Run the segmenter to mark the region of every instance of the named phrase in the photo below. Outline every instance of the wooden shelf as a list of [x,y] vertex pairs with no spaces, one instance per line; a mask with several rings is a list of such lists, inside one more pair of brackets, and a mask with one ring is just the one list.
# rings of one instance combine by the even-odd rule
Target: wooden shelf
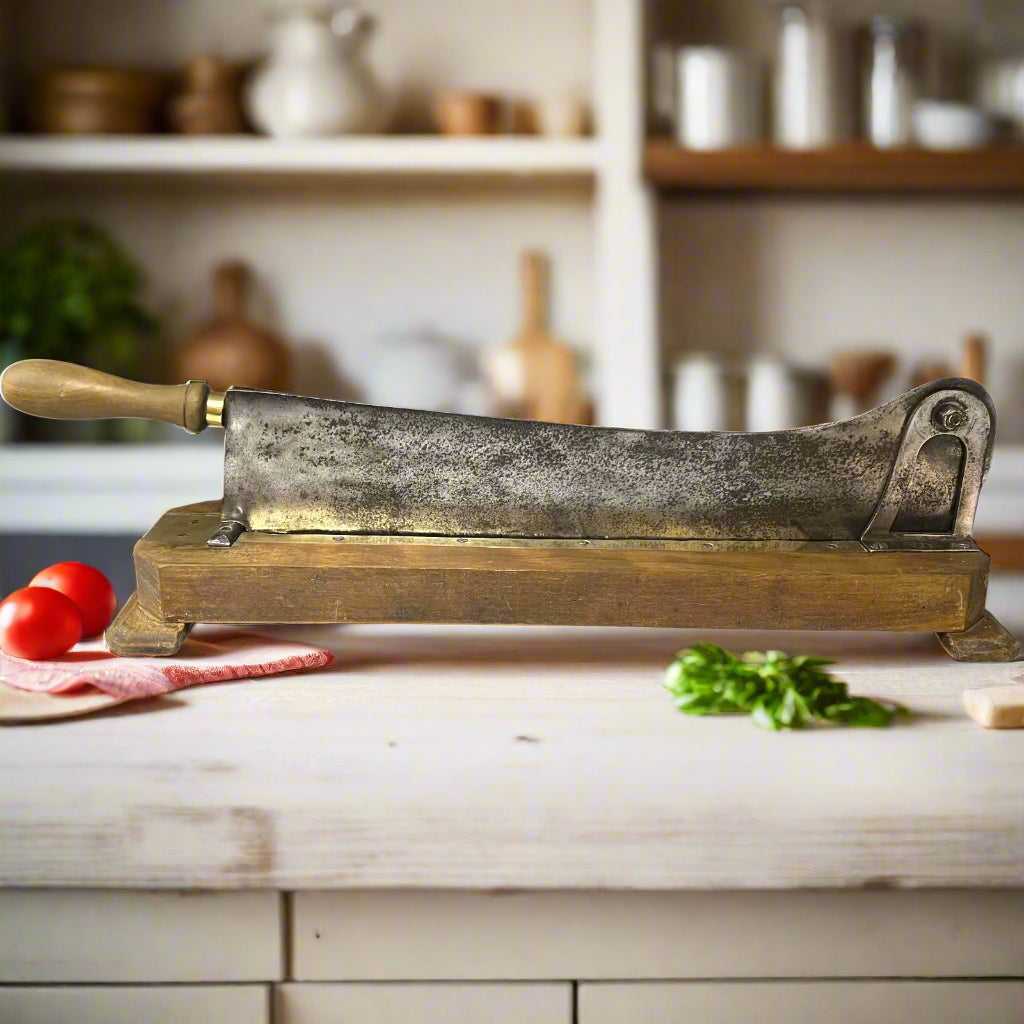
[[1024,147],[948,152],[925,151],[920,149],[880,150],[862,145],[847,145],[812,151],[793,151],[761,146],[711,152],[688,151],[669,139],[652,140],[645,146],[644,167],[647,179],[663,189],[699,192],[777,192],[1024,193]]
[[541,176],[588,179],[595,172],[597,148],[593,139],[566,140],[518,137],[448,138],[429,136],[380,136],[310,139],[272,139],[249,136],[190,137],[56,136],[0,136],[0,172],[135,174],[289,175],[410,176],[476,175],[487,176]]
[[975,537],[976,544],[991,556],[991,571],[1002,572],[1020,574],[1024,573],[1024,531],[1013,534],[983,534]]

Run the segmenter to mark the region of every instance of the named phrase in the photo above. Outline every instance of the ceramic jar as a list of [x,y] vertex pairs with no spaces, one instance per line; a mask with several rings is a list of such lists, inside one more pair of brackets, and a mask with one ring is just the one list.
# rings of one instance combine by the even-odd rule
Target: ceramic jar
[[237,68],[230,62],[220,56],[203,54],[192,59],[186,68],[184,89],[173,100],[170,106],[170,120],[174,130],[180,133],[197,135],[238,133],[244,130],[241,109],[238,101]]
[[897,18],[877,16],[871,22],[870,41],[865,74],[865,118],[868,140],[877,148],[893,148],[908,145],[912,140],[912,111],[920,89],[924,63],[924,36],[922,26]]
[[793,365],[775,356],[761,355],[751,359],[746,366],[746,401],[745,430],[755,432],[784,430],[825,422],[829,416],[829,390],[827,378],[819,371]]
[[568,90],[543,96],[534,105],[534,114],[538,130],[541,135],[557,137],[577,137],[586,135],[588,114],[586,101],[577,90]]
[[303,137],[373,133],[383,130],[387,119],[387,104],[365,53],[373,28],[372,18],[347,6],[332,14],[321,10],[298,8],[283,13],[274,26],[270,54],[252,77],[246,91],[247,113],[260,132],[279,137]]
[[785,148],[804,149],[826,146],[836,142],[840,134],[839,59],[837,30],[828,9],[817,0],[785,1],[779,11],[780,24],[775,82],[775,107],[774,130],[775,143]]
[[441,133],[448,136],[468,136],[491,135],[500,132],[502,117],[502,104],[500,98],[486,94],[459,90],[443,90],[436,98],[436,116]]
[[1024,137],[1024,50],[1016,55],[1006,55],[990,58],[982,62],[977,72],[976,95],[980,106],[988,113],[1012,123],[1018,141]]
[[762,121],[761,70],[756,60],[742,52],[717,47],[701,46],[680,49],[677,59],[677,139],[683,147],[695,150],[716,150],[751,144],[760,139]]
[[382,336],[372,360],[368,361],[363,381],[367,401],[377,405],[479,414],[487,414],[486,399],[481,397],[479,370],[469,348],[457,341],[427,327]]
[[676,429],[688,431],[722,431],[738,428],[742,412],[738,405],[737,378],[726,363],[715,354],[694,353],[684,356],[676,365],[672,400],[674,425]]

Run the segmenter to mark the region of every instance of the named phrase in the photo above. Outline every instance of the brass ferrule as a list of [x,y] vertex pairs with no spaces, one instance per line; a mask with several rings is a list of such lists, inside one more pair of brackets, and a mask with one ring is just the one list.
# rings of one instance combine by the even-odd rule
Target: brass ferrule
[[207,397],[206,406],[206,422],[209,427],[223,427],[223,416],[225,400],[225,393],[221,392],[211,391]]

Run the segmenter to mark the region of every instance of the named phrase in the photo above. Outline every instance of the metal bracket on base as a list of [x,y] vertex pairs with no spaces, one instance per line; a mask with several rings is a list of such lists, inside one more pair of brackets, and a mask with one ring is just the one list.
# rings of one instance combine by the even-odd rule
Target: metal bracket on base
[[232,546],[245,529],[241,523],[233,521],[223,521],[217,529],[206,541],[207,546],[214,547],[228,547]]
[[996,618],[986,611],[974,625],[962,632],[940,632],[935,635],[948,654],[956,660],[963,662],[1006,662],[1015,660],[1021,653],[1021,644]]

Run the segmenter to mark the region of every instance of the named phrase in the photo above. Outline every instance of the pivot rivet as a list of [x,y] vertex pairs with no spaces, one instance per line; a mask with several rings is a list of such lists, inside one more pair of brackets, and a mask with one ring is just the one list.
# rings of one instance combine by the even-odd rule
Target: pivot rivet
[[953,400],[947,400],[938,404],[933,412],[932,418],[933,424],[939,432],[950,432],[958,430],[965,426],[967,419],[967,414],[965,409],[960,403]]

